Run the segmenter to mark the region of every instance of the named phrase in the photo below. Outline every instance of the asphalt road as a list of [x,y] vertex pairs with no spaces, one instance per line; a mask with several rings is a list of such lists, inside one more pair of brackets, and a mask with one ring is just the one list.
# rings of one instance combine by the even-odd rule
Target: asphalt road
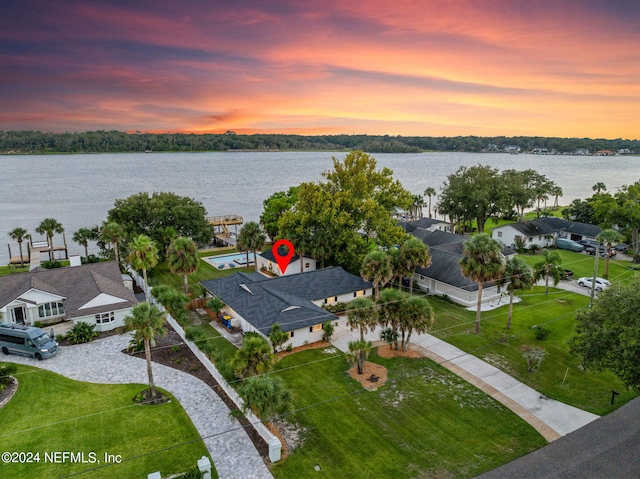
[[636,398],[605,417],[600,418],[536,451],[477,477],[477,479],[507,479],[512,478],[545,479],[627,479],[640,477],[640,398]]

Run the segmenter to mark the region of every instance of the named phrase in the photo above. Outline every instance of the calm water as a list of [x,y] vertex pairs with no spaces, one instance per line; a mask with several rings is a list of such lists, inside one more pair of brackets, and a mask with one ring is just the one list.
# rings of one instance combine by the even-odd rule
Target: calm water
[[[80,228],[102,223],[115,200],[142,191],[169,191],[198,200],[205,206],[209,215],[239,214],[247,221],[258,219],[262,209],[262,201],[273,193],[305,181],[319,181],[322,172],[330,169],[332,155],[342,160],[346,153],[306,152],[222,152],[218,153],[180,153],[0,156],[0,190],[3,194],[0,206],[0,265],[8,262],[8,231],[19,226],[32,232],[45,217],[54,217],[64,225],[71,254],[83,253],[82,248],[71,241],[72,234]],[[567,204],[576,198],[585,198],[592,194],[591,185],[603,181],[610,191],[640,179],[640,157],[590,157],[459,153],[423,153],[419,154],[375,154],[379,166],[388,166],[408,190],[418,195],[429,185],[438,191],[448,175],[454,172],[462,165],[490,165],[499,169],[535,169],[557,183],[565,191],[560,203]],[[17,244],[11,243],[13,255],[19,254]]]

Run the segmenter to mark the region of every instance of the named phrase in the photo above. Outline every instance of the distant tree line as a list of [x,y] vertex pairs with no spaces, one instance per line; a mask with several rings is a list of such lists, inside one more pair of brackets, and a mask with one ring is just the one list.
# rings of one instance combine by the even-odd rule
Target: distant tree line
[[524,152],[535,150],[563,153],[572,153],[579,149],[587,149],[591,152],[602,150],[640,152],[640,140],[612,139],[526,137],[483,137],[473,136],[441,137],[416,136],[362,135],[330,135],[310,136],[271,134],[242,135],[229,132],[223,134],[141,133],[128,133],[117,131],[100,131],[69,133],[50,133],[35,131],[0,131],[0,152],[24,154],[55,153],[80,153],[165,151],[170,152],[193,151],[266,150],[328,151],[357,150],[373,153],[416,153],[426,151],[462,151],[467,152],[504,151],[506,147],[517,146]]

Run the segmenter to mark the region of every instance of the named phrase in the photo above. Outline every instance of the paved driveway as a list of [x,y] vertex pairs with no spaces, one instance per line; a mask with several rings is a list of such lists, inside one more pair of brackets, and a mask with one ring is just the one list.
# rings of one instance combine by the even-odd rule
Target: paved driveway
[[[249,478],[273,478],[247,434],[237,420],[230,418],[228,408],[215,392],[205,383],[191,375],[159,364],[154,363],[153,370],[156,385],[170,392],[177,398],[191,419],[204,441],[221,479],[234,478],[242,479]],[[144,359],[136,358],[120,353],[128,344],[129,336],[115,335],[89,343],[74,346],[60,347],[59,354],[49,359],[41,361],[16,355],[0,356],[0,361],[8,361],[43,368],[73,379],[87,382],[111,384],[136,383],[146,384],[148,381]],[[197,458],[193,458],[194,466]]]

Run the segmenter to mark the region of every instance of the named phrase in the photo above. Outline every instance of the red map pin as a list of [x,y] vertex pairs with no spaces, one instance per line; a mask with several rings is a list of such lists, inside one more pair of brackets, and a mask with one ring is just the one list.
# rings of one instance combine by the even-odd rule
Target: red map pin
[[[284,239],[280,239],[275,242],[272,248],[272,252],[281,271],[283,276],[291,260],[294,255],[294,248],[292,243],[288,240]],[[285,255],[281,255],[279,251],[281,246],[285,246],[288,250],[288,253]]]

